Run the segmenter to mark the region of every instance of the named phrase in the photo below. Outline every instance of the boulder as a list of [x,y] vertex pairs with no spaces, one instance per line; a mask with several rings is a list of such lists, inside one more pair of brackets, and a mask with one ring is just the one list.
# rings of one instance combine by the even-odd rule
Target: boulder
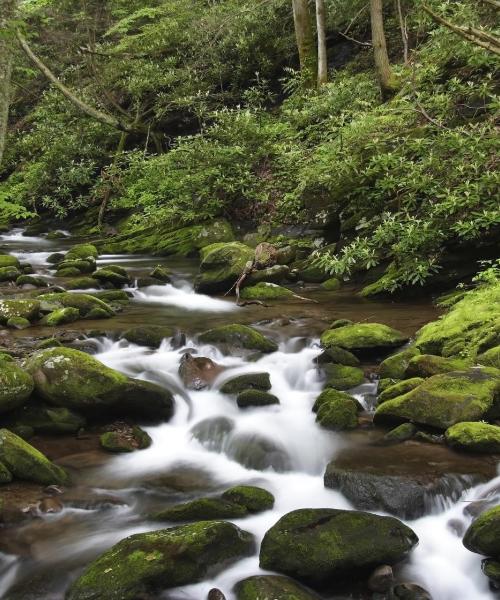
[[352,320],[346,319],[335,319],[331,324],[329,328],[330,329],[337,329],[348,325],[352,325],[354,324]]
[[394,576],[392,567],[388,565],[383,565],[376,568],[369,578],[368,583],[368,587],[371,591],[380,593],[384,593],[389,591],[392,586],[394,582]]
[[63,407],[56,407],[37,402],[21,407],[9,414],[8,421],[12,428],[27,427],[31,428],[35,433],[54,434],[58,434],[77,433],[86,423],[86,419],[82,416],[74,411]]
[[171,279],[170,272],[164,266],[158,265],[151,270],[150,274],[149,272],[149,277],[158,280],[163,283],[170,283]]
[[201,250],[201,254],[202,260],[200,266],[200,273],[196,281],[195,287],[198,292],[209,294],[223,292],[227,292],[234,284],[242,273],[247,263],[253,261],[255,253],[253,249],[239,242],[233,242],[225,243],[221,242],[210,245]]
[[306,283],[322,283],[328,279],[328,274],[324,270],[324,269],[307,261],[296,265],[298,272],[298,279]]
[[414,437],[417,432],[417,428],[413,424],[409,423],[403,423],[385,434],[382,439],[382,442],[386,444],[393,444],[400,443],[404,441],[408,440]]
[[32,275],[23,275],[25,274],[19,276],[16,280],[16,285],[21,287],[26,285],[32,286],[36,288],[41,287],[47,287],[47,282],[44,278],[40,277],[36,277]]
[[336,291],[340,289],[342,284],[340,280],[336,277],[332,277],[323,282],[321,285],[322,288],[328,291]]
[[477,357],[477,361],[480,365],[493,367],[499,369],[500,369],[500,345],[491,348],[482,354]]
[[411,359],[419,355],[421,351],[417,348],[412,346],[402,351],[392,355],[387,358],[380,364],[379,373],[380,378],[398,379],[402,379],[407,376],[406,374],[406,370]]
[[22,317],[12,317],[7,321],[6,325],[7,327],[12,329],[23,330],[28,328],[31,327],[31,322],[26,319]]
[[265,489],[253,486],[242,485],[238,485],[227,490],[222,494],[222,498],[228,501],[244,506],[249,513],[256,513],[272,509],[274,505],[274,496]]
[[263,372],[259,372],[257,373],[247,373],[237,376],[226,381],[224,383],[221,387],[221,392],[227,394],[237,394],[245,390],[254,389],[265,391],[269,391],[271,387],[270,377],[269,373]]
[[193,356],[189,353],[185,353],[181,359],[179,369],[179,375],[185,387],[191,390],[202,390],[211,386],[214,380],[227,368],[216,363],[209,358],[205,357],[197,357]]
[[374,418],[376,423],[386,423],[410,421],[444,430],[459,422],[483,420],[493,409],[500,393],[500,374],[495,370],[488,372],[484,369],[473,369],[469,371],[453,372],[432,376],[410,392],[387,401],[377,407]]
[[21,317],[31,322],[35,321],[39,317],[40,309],[40,302],[37,300],[0,300],[0,324],[6,324],[9,319],[13,317]]
[[0,254],[0,268],[13,267],[17,269],[20,269],[20,264],[19,260],[15,257],[10,255],[2,254]]
[[292,291],[287,288],[271,283],[263,283],[265,282],[246,287],[241,291],[240,297],[244,300],[278,300],[295,296]]
[[82,273],[79,268],[78,268],[74,266],[65,266],[58,269],[57,273],[57,277],[72,278],[80,276]]
[[103,284],[109,283],[113,286],[119,287],[130,283],[130,279],[126,271],[120,267],[114,265],[110,265],[103,268],[97,270],[93,273],[92,277],[96,279]]
[[411,391],[417,387],[424,382],[424,379],[420,377],[415,377],[413,378],[407,379],[393,384],[384,389],[379,395],[378,400],[378,404],[382,404],[384,402],[405,394]]
[[482,563],[481,567],[484,574],[492,582],[494,586],[498,589],[500,585],[500,560],[488,559],[484,559]]
[[159,326],[138,326],[123,332],[122,337],[131,343],[142,346],[146,346],[154,348],[159,348],[164,340],[173,337],[175,334],[175,330],[169,327]]
[[[0,462],[0,484],[10,483],[13,479],[13,475],[12,474],[7,468],[7,467]],[[2,507],[2,503],[0,500],[0,510]],[[1,513],[0,516],[0,521],[2,520],[1,517]]]
[[46,260],[48,264],[57,264],[63,261],[65,256],[63,253],[57,252],[49,255]]
[[347,366],[356,367],[360,365],[359,359],[352,353],[338,346],[331,346],[323,351],[314,361],[317,364],[321,365],[327,363],[334,363]]
[[9,267],[0,267],[0,282],[15,282],[21,274],[20,270],[15,267],[11,266]]
[[146,449],[151,446],[152,442],[151,437],[144,430],[137,426],[133,426],[123,423],[118,423],[100,436],[100,446],[105,450],[116,453],[129,452],[136,450]]
[[12,361],[0,360],[0,414],[10,411],[20,406],[22,406],[32,393],[34,389],[34,383],[31,375],[19,367]]
[[369,513],[354,511],[330,509],[299,509],[285,515],[265,534],[260,551],[260,568],[276,571],[316,586],[320,586],[335,582],[342,577],[357,582],[360,577],[369,575],[375,567],[384,564],[393,565],[406,558],[418,541],[416,534],[408,527],[393,517],[382,517]]
[[69,480],[68,476],[64,470],[51,462],[39,451],[19,437],[7,429],[0,429],[0,461],[8,470],[13,476],[19,479],[30,481],[44,485],[66,485]]
[[97,312],[102,315],[108,317],[114,316],[115,312],[109,305],[95,297],[88,294],[80,294],[66,292],[56,293],[44,294],[37,297],[40,304],[40,310],[45,313],[49,313],[64,308],[74,308],[79,310],[81,318],[94,318]]
[[83,244],[79,244],[72,247],[70,249],[65,256],[65,260],[85,260],[89,259],[95,262],[98,257],[98,253],[97,249],[94,245],[85,243]]
[[58,309],[48,314],[41,320],[40,324],[45,325],[51,327],[55,327],[74,322],[80,319],[80,313],[78,309],[71,307],[64,308]]
[[252,535],[230,523],[222,521],[202,521],[197,523],[151,532],[136,534],[122,540],[90,564],[84,572],[70,588],[66,595],[67,600],[135,600],[146,597],[158,597],[165,589],[194,583],[203,579],[209,569],[212,576],[230,563],[250,554],[254,547]]
[[74,276],[76,272],[79,274],[89,274],[93,273],[96,269],[96,264],[95,260],[90,258],[86,259],[75,259],[69,260],[65,258],[65,259],[56,265],[56,277],[67,277],[69,272],[72,274],[69,276]]
[[237,404],[239,408],[255,407],[279,404],[279,399],[274,395],[262,390],[254,389],[248,389],[239,393],[237,397]]
[[327,379],[326,380],[325,387],[340,390],[347,390],[355,387],[363,383],[365,379],[363,370],[357,367],[353,367],[339,364],[327,364],[329,363],[321,365],[321,369],[325,374]]
[[273,575],[260,575],[247,578],[237,583],[235,587],[236,599],[240,600],[320,600],[319,596],[288,577]]
[[454,425],[446,430],[445,435],[447,444],[452,447],[461,450],[484,453],[500,453],[500,427],[496,425],[492,425],[480,422],[462,422]]
[[358,425],[358,401],[346,394],[332,390],[325,390],[316,401],[316,406],[318,406],[316,420],[322,427],[337,431],[356,428]]
[[463,539],[464,546],[469,550],[473,552],[497,559],[500,559],[500,506],[495,506],[480,514],[472,523],[467,530]]
[[359,323],[326,330],[321,337],[321,344],[326,348],[333,346],[339,346],[350,351],[358,356],[373,355],[386,352],[401,346],[408,341],[408,337],[396,330],[386,325],[375,323]]
[[245,325],[233,324],[216,327],[204,332],[199,337],[200,343],[219,345],[226,349],[233,347],[259,351],[265,353],[274,352],[278,350],[277,344],[263,335],[259,332],[251,327]]
[[409,362],[405,373],[405,377],[419,377],[426,378],[434,375],[456,371],[467,370],[470,366],[470,362],[465,360],[448,358],[427,354],[414,356]]
[[[267,283],[276,285],[285,281],[288,277],[290,273],[290,268],[285,265],[275,265],[257,270],[253,270],[246,279],[245,284],[254,287]],[[281,290],[286,289],[287,288],[281,288]],[[287,295],[292,295],[291,292]],[[281,291],[284,295],[285,292]],[[265,289],[262,286],[261,289]]]

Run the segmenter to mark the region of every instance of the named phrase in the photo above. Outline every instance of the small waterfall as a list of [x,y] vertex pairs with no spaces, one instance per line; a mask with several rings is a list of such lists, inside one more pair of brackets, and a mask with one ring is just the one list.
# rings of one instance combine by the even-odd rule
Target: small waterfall
[[171,284],[161,285],[154,285],[139,289],[136,287],[126,289],[132,293],[135,300],[144,304],[152,304],[178,307],[189,311],[194,311],[212,313],[218,313],[239,310],[233,300],[222,300],[208,296],[194,293],[192,285],[187,282],[180,282],[175,286]]

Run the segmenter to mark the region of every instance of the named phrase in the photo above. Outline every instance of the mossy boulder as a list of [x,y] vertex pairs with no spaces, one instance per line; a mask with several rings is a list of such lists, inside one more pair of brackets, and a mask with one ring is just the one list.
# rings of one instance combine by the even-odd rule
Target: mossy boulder
[[483,572],[485,576],[489,578],[491,582],[495,585],[497,590],[500,583],[500,560],[486,559],[482,561],[481,567]]
[[82,273],[79,268],[72,266],[66,266],[61,268],[57,271],[57,275],[58,277],[67,278],[72,278],[77,277],[82,274]]
[[126,271],[120,267],[116,267],[113,265],[109,265],[109,266],[99,269],[94,272],[92,276],[96,279],[101,283],[105,284],[107,283],[113,286],[119,287],[130,283],[130,279]]
[[254,259],[255,250],[239,242],[231,242],[229,243],[218,243],[205,247],[201,252],[202,260],[200,266],[200,273],[196,281],[195,287],[198,292],[209,294],[223,292],[227,292],[235,283],[243,271],[247,263]]
[[[89,290],[99,288],[99,282],[95,279],[91,277],[78,277],[65,282],[64,286],[66,290]],[[94,295],[93,293],[89,295]]]
[[316,420],[322,427],[336,431],[356,428],[358,425],[358,402],[353,398],[346,394],[340,393],[335,390],[327,390],[320,395],[316,402],[319,406]]
[[337,319],[332,322],[329,328],[330,329],[337,329],[348,325],[352,325],[354,324],[352,320],[341,318],[343,319]]
[[237,394],[245,390],[253,389],[267,391],[271,389],[270,374],[265,372],[259,372],[255,373],[246,373],[230,379],[223,384],[221,388],[221,392],[227,394]]
[[352,396],[344,392],[333,389],[325,389],[316,399],[312,408],[312,411],[316,413],[325,405],[334,400],[342,399],[347,401],[348,400],[356,402],[356,399]]
[[74,322],[80,319],[80,311],[76,308],[69,307],[65,308],[58,309],[50,313],[43,318],[39,324],[44,325],[51,327],[55,327]]
[[328,279],[328,274],[324,270],[324,269],[316,265],[306,261],[297,265],[296,266],[298,270],[298,279],[304,282],[309,283],[322,283]]
[[8,421],[12,428],[27,427],[31,428],[35,433],[54,434],[59,434],[76,433],[86,425],[86,420],[83,416],[72,410],[62,407],[54,407],[38,402],[26,405],[19,408],[8,415]]
[[64,253],[57,252],[51,254],[47,257],[46,262],[53,265],[60,263],[64,258],[65,257]]
[[495,405],[500,393],[500,375],[496,372],[485,372],[479,369],[474,369],[469,371],[452,372],[433,376],[427,379],[416,388],[405,394],[384,402],[377,407],[374,418],[376,423],[388,423],[409,421],[442,429],[447,429],[453,425],[460,422],[481,420],[492,411],[496,411]]
[[237,397],[237,404],[239,408],[256,407],[280,404],[279,399],[274,395],[262,390],[254,389],[248,389],[239,393]]
[[400,332],[384,324],[372,323],[358,323],[327,330],[321,335],[321,343],[326,348],[333,346],[339,346],[357,355],[376,354],[389,351],[402,345],[408,341],[408,338]]
[[57,264],[56,277],[68,277],[67,273],[70,272],[73,274],[76,272],[79,274],[88,274],[93,273],[96,269],[96,264],[94,260],[90,258],[86,260],[80,259],[75,259],[71,260],[65,259],[61,262]]
[[248,286],[253,286],[264,283],[269,283],[278,284],[284,282],[289,277],[290,269],[287,265],[274,265],[266,268],[262,268],[252,271],[245,282]]
[[325,349],[315,360],[316,364],[334,363],[347,366],[356,367],[360,365],[359,359],[352,353],[338,346],[332,346]]
[[57,485],[66,485],[69,480],[68,476],[62,468],[49,461],[44,455],[22,439],[7,429],[0,429],[0,461],[9,471],[16,478],[46,485],[56,484]]
[[241,292],[241,298],[245,300],[278,300],[295,296],[292,291],[287,288],[271,283],[262,282],[252,286],[244,288]]
[[120,290],[108,290],[106,291],[95,292],[89,295],[91,295],[105,302],[110,305],[124,305],[129,304],[130,300],[130,296],[126,291]]
[[448,372],[465,370],[470,367],[470,362],[460,359],[446,358],[439,356],[427,354],[414,356],[409,362],[405,374],[406,377],[419,377],[426,378],[435,375]]
[[18,269],[20,268],[20,264],[19,260],[15,257],[10,255],[2,254],[0,254],[0,269],[3,268],[10,267],[14,267]]
[[166,284],[171,282],[171,275],[169,270],[165,267],[161,265],[157,265],[157,266],[153,268],[149,274],[150,277],[159,281]]
[[16,281],[21,274],[20,270],[15,267],[12,266],[8,267],[0,267],[0,282],[12,282]]
[[21,317],[33,323],[39,316],[41,303],[37,300],[0,300],[0,324],[6,324],[9,319],[15,317]]
[[122,334],[122,338],[126,339],[129,342],[141,346],[145,346],[155,348],[159,348],[165,339],[171,338],[175,335],[175,331],[173,328],[162,326],[137,326],[126,331]]
[[330,509],[299,509],[285,515],[265,534],[260,551],[260,566],[295,578],[315,586],[322,586],[344,578],[357,581],[376,567],[382,564],[392,565],[404,559],[418,542],[416,534],[408,527],[393,517],[383,517],[364,512]]
[[243,506],[247,509],[249,513],[256,513],[273,508],[274,504],[274,496],[269,492],[262,488],[254,486],[238,485],[227,490],[222,494],[222,498],[226,500]]
[[412,346],[402,351],[392,355],[387,358],[380,364],[379,371],[380,378],[402,379],[406,376],[406,370],[411,359],[412,359],[420,354],[420,350],[417,348]]
[[99,314],[108,317],[114,316],[115,312],[108,304],[97,298],[87,294],[79,294],[66,292],[58,293],[45,294],[38,296],[41,311],[47,313],[55,311],[59,309],[68,308],[73,308],[78,309],[82,318],[95,318],[96,309],[99,309]]
[[54,337],[50,338],[48,338],[40,341],[36,346],[36,349],[39,350],[50,348],[61,347],[64,345],[56,338]]
[[481,365],[488,366],[500,369],[500,346],[496,346],[491,348],[482,354],[477,357],[477,362]]
[[23,286],[27,285],[32,286],[36,288],[43,287],[47,287],[47,282],[44,278],[31,275],[27,275],[23,274],[18,277],[15,282],[17,286]]
[[336,277],[332,277],[323,282],[321,285],[322,288],[328,291],[336,291],[340,289],[342,285],[341,281],[337,278]]
[[463,539],[463,543],[466,548],[472,552],[495,558],[500,560],[500,505],[487,510],[479,515],[468,528]]
[[[2,484],[9,483],[13,480],[13,476],[11,472],[7,469],[7,467],[0,462],[0,485]],[[0,513],[1,511],[2,505],[2,501],[0,499]]]
[[320,597],[297,582],[287,577],[275,575],[260,575],[250,577],[239,582],[235,585],[236,600],[320,600]]
[[388,444],[393,444],[400,443],[404,441],[408,440],[414,437],[417,432],[416,426],[410,423],[403,423],[385,434],[382,439],[383,443]]
[[8,328],[19,330],[23,330],[29,328],[31,325],[30,321],[22,317],[11,317],[7,322],[6,324]]
[[92,244],[85,244],[79,244],[72,247],[70,249],[65,256],[65,260],[90,260],[94,262],[98,257],[98,251],[96,247]]
[[20,406],[27,400],[34,390],[34,382],[31,375],[19,367],[13,361],[0,360],[0,414],[10,411]]
[[356,387],[364,382],[364,374],[362,369],[355,367],[337,364],[325,364],[321,366],[322,371],[326,374],[327,379],[324,387],[333,388],[339,390],[347,390]]
[[492,425],[480,422],[461,422],[447,429],[445,433],[446,441],[451,447],[472,452],[495,453],[500,453],[500,427],[496,425]]
[[224,568],[230,563],[250,554],[254,549],[253,536],[228,522],[220,521],[202,521],[194,524],[180,526],[168,529],[138,534],[125,538],[90,564],[84,572],[70,588],[66,595],[66,600],[135,600],[141,597],[156,597],[166,589],[197,582],[204,578],[209,569],[212,575]]
[[415,377],[401,381],[389,386],[382,391],[379,395],[378,400],[378,404],[382,404],[382,403],[405,394],[418,387],[422,383],[424,382],[424,379],[420,377]]
[[273,341],[269,339],[255,329],[246,325],[230,324],[211,329],[200,334],[199,339],[201,343],[220,345],[224,348],[241,348],[249,350],[254,350],[266,353],[278,351],[278,345]]
[[168,420],[173,412],[173,401],[172,394],[166,390],[148,382],[132,379],[104,365],[92,356],[71,348],[52,348],[36,352],[26,362],[27,371],[32,374],[38,395],[50,403],[59,406],[74,409],[85,414],[95,415],[104,412],[123,415],[138,415],[143,418]]
[[151,446],[152,440],[148,433],[138,426],[129,426],[125,424],[121,424],[112,430],[104,433],[100,436],[100,446],[105,450],[116,453],[131,452],[138,450],[145,449]]

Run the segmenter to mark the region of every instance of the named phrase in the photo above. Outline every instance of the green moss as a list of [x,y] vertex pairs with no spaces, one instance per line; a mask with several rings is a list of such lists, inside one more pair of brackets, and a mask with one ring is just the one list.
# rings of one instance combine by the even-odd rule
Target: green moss
[[0,269],[8,267],[14,267],[18,269],[20,268],[20,264],[18,259],[16,257],[4,254],[0,254]]
[[332,322],[329,328],[330,329],[335,329],[343,327],[348,325],[352,325],[354,324],[351,320],[347,319],[337,319]]
[[236,324],[231,324],[214,328],[200,334],[199,339],[200,343],[213,344],[218,345],[219,344],[264,352],[275,352],[278,348],[277,344],[264,336],[256,330],[248,326]]
[[484,574],[488,578],[497,585],[500,584],[500,560],[487,559],[482,561],[481,567]]
[[500,453],[500,427],[496,425],[492,425],[479,422],[461,422],[447,429],[445,434],[447,443],[454,448],[473,452]]
[[313,412],[317,413],[323,405],[327,404],[331,402],[339,399],[347,401],[348,400],[356,402],[354,397],[344,392],[333,389],[325,389],[316,399],[312,409]]
[[[0,484],[10,483],[12,481],[13,477],[11,473],[4,464],[0,462]],[[0,513],[2,505],[0,501],[0,503]],[[0,520],[1,522],[1,517]]]
[[239,393],[237,397],[237,405],[241,408],[256,406],[265,406],[279,404],[279,399],[275,396],[265,391],[257,389],[248,389]]
[[328,330],[323,333],[321,337],[321,342],[324,347],[339,346],[348,350],[356,354],[371,351],[377,352],[383,350],[388,350],[402,345],[409,339],[398,331],[385,325],[376,323],[359,323],[357,324],[347,325]]
[[248,262],[253,260],[255,251],[251,248],[239,242],[232,242],[230,243],[218,243],[205,247],[201,252],[202,260],[200,266],[200,273],[196,281],[196,290],[202,293],[215,293],[228,291],[238,279]]
[[259,373],[250,373],[241,375],[228,380],[221,386],[221,392],[227,394],[236,394],[245,390],[252,389],[267,391],[271,389],[270,375],[264,371]]
[[110,290],[108,291],[96,292],[91,295],[107,303],[120,304],[124,305],[130,303],[130,298],[126,291],[120,290]]
[[135,600],[140,597],[158,595],[166,589],[197,582],[204,577],[208,569],[214,574],[239,558],[249,555],[253,549],[253,541],[251,535],[230,523],[221,521],[203,521],[193,524],[180,526],[168,529],[133,535],[121,541],[90,564],[84,572],[71,587],[67,593],[66,600],[86,600],[90,598],[112,600]]
[[77,277],[82,274],[81,273],[81,272],[78,268],[74,267],[64,267],[57,271],[57,276],[60,277]]
[[175,330],[169,327],[155,326],[140,326],[128,330],[123,333],[122,337],[131,343],[142,346],[146,346],[155,348],[159,348],[164,339],[172,338],[175,334]]
[[63,345],[58,339],[54,338],[48,338],[44,340],[43,340],[38,343],[36,347],[40,350],[50,348],[62,347]]
[[464,546],[469,550],[473,552],[496,558],[500,558],[500,505],[487,510],[481,514],[475,519],[466,532],[463,541]]
[[51,327],[55,327],[74,322],[80,319],[80,311],[76,308],[69,307],[67,308],[62,308],[54,311],[50,313],[43,318],[40,323],[47,326]]
[[152,442],[151,438],[148,433],[147,433],[138,426],[134,426],[129,428],[128,427],[123,430],[106,432],[100,436],[100,444],[102,448],[110,452],[131,452],[137,450],[145,449],[151,446]]
[[79,244],[70,248],[70,249],[65,256],[65,260],[85,260],[90,259],[94,261],[98,258],[98,250],[94,245],[90,244]]
[[216,497],[214,498],[201,498],[182,504],[171,506],[159,512],[152,516],[153,520],[165,522],[197,521],[211,519],[232,519],[241,518],[247,516],[248,512],[244,506]]
[[477,362],[482,365],[487,366],[496,367],[494,368],[500,369],[500,344],[488,350],[484,353],[478,356],[477,357]]
[[250,287],[244,288],[241,293],[241,298],[245,300],[252,300],[256,299],[261,300],[273,300],[293,297],[293,291],[273,283],[267,283],[263,282]]
[[5,324],[10,318],[17,317],[21,317],[31,322],[35,321],[38,318],[40,310],[40,302],[37,300],[0,300],[0,323]]
[[93,309],[101,309],[110,317],[115,314],[112,308],[107,304],[99,299],[87,294],[65,293],[57,293],[45,294],[38,296],[40,307],[43,312],[52,312],[59,309],[66,308],[74,308],[79,310],[80,316],[86,318]]
[[326,373],[327,379],[325,386],[339,390],[347,390],[355,387],[363,383],[365,379],[363,371],[360,368],[336,364],[322,364],[322,370]]
[[410,421],[442,429],[446,429],[459,422],[481,420],[493,409],[497,397],[500,392],[500,378],[497,372],[487,372],[478,369],[468,371],[447,373],[433,376],[427,379],[419,386],[406,394],[387,401],[379,405],[375,413],[375,422],[382,423],[398,421]]
[[337,431],[356,428],[358,425],[358,406],[357,401],[351,398],[337,396],[322,403],[318,410],[316,420],[322,427]]
[[235,586],[236,600],[262,600],[266,599],[279,600],[320,600],[320,597],[293,580],[286,577],[274,575],[263,575],[259,576],[253,576],[239,582]]
[[67,290],[75,290],[94,289],[99,287],[99,282],[91,277],[78,277],[80,278],[71,279],[70,281],[66,281],[64,285]]
[[406,370],[411,359],[419,355],[420,351],[414,347],[410,347],[387,358],[380,364],[379,370],[379,374],[382,379],[388,378],[395,379],[403,379],[405,376]]
[[58,485],[66,485],[69,479],[64,470],[50,462],[45,456],[29,444],[7,429],[0,429],[0,462],[17,478],[45,485],[57,484]]
[[417,428],[413,424],[409,423],[404,423],[393,429],[384,435],[383,442],[387,444],[391,444],[400,443],[409,439],[413,438],[417,432]]
[[7,327],[14,329],[21,330],[28,329],[31,325],[30,321],[22,317],[12,317],[6,323]]
[[14,409],[23,404],[33,391],[34,387],[34,383],[31,375],[20,368],[14,362],[8,361],[0,361],[0,413],[4,413]]
[[341,288],[341,284],[340,280],[334,277],[329,279],[328,279],[321,284],[322,288],[328,291],[336,291]]
[[40,277],[36,277],[32,275],[20,275],[16,280],[16,285],[19,286],[30,285],[36,287],[47,287],[47,281]]
[[7,362],[11,362],[13,361],[13,357],[9,354],[5,352],[1,351],[0,352],[0,361]]
[[77,433],[86,423],[86,419],[77,413],[64,407],[57,407],[49,406],[38,402],[35,404],[30,404],[22,407],[14,411],[8,415],[9,424],[16,428],[23,427],[29,427],[36,433],[56,434]]
[[13,267],[0,267],[0,282],[13,282],[17,280],[21,273],[17,268]]
[[298,269],[298,279],[307,283],[321,283],[328,279],[328,276],[322,267],[313,264],[306,261],[293,266]]
[[327,348],[319,355],[315,361],[317,364],[332,363],[355,367],[360,365],[360,361],[356,356],[350,352],[338,346],[332,346]]
[[73,272],[76,270],[80,274],[89,274],[94,272],[96,268],[96,262],[92,259],[85,260],[81,259],[71,259],[73,260],[64,259],[62,262],[58,263],[57,268],[56,276],[65,277],[65,273],[69,271]]
[[153,268],[149,275],[151,277],[160,281],[164,283],[171,283],[171,275],[169,270],[162,265],[158,265]]
[[[249,286],[253,286],[264,283],[278,284],[281,283],[287,279],[290,273],[290,268],[285,265],[275,265],[273,266],[252,271],[244,282]],[[290,291],[282,287],[290,293],[286,295],[291,295]]]
[[379,395],[378,400],[379,404],[405,394],[418,387],[422,382],[423,384],[424,379],[420,377],[416,377],[398,382],[388,387]]
[[222,494],[222,498],[229,501],[243,506],[251,513],[256,513],[273,508],[274,504],[274,496],[265,489],[253,486],[240,485],[231,488],[227,490]]
[[93,273],[93,278],[97,279],[101,283],[109,283],[117,287],[129,284],[130,283],[130,279],[127,273],[117,272],[113,269],[111,269],[112,265],[104,268],[99,269]]
[[409,361],[406,371],[406,377],[421,377],[425,378],[434,375],[455,371],[465,370],[471,366],[470,362],[465,360],[448,358],[427,354],[416,356]]

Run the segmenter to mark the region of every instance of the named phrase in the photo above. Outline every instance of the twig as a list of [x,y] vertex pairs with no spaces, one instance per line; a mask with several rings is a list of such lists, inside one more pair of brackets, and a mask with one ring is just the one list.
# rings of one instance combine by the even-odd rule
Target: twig
[[359,45],[366,47],[372,47],[372,43],[368,42],[363,42],[356,39],[348,35],[343,32],[338,32],[341,36]]

